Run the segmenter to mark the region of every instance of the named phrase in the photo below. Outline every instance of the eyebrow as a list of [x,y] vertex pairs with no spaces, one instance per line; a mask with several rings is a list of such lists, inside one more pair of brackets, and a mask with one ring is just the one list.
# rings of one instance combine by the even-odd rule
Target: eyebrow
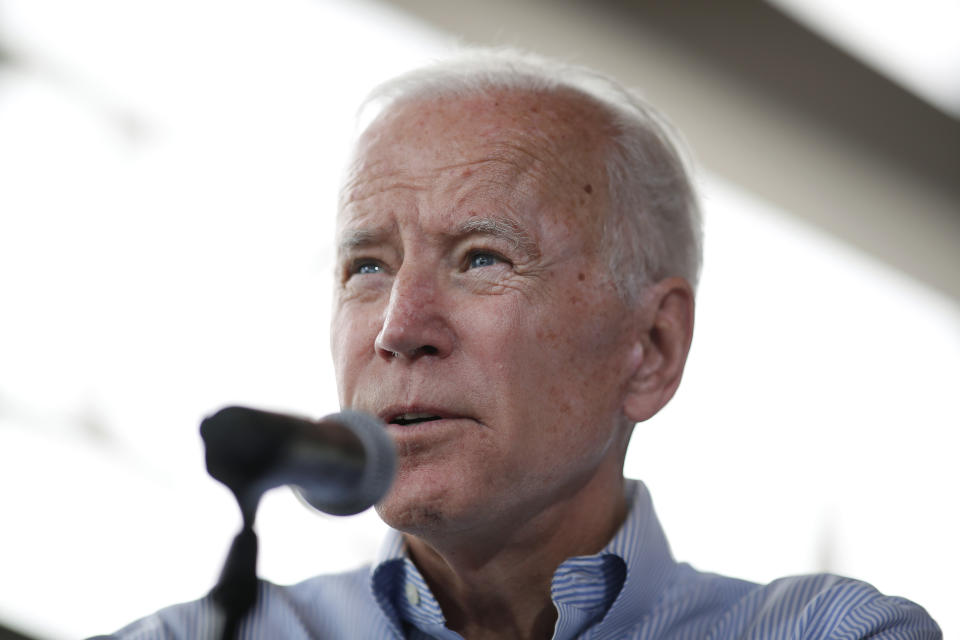
[[[536,258],[540,256],[538,245],[529,233],[513,220],[503,217],[474,217],[460,224],[450,236],[455,237],[462,237],[472,235],[481,235],[503,239],[531,258]],[[357,229],[346,231],[337,243],[339,251],[344,252],[383,244],[392,231],[388,228],[375,228],[373,229]]]
[[340,252],[377,245],[382,243],[388,234],[387,229],[356,229],[345,232],[340,239],[337,245]]

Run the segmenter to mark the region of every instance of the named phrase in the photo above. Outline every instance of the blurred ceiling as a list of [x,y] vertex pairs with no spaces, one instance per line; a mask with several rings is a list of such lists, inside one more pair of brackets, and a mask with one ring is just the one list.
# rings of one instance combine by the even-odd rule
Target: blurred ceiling
[[866,152],[891,159],[903,171],[912,173],[960,196],[960,122],[935,107],[802,26],[772,6],[761,3],[704,4],[645,2],[638,0],[602,0],[598,3],[630,22],[658,30],[721,72],[757,89],[779,108],[797,112],[816,121],[826,132],[848,144],[858,145]]
[[956,119],[960,119],[960,43],[955,30],[960,22],[960,4],[954,0],[915,0],[911,2],[871,2],[867,0],[849,0],[845,2],[830,0],[766,0],[809,28]]

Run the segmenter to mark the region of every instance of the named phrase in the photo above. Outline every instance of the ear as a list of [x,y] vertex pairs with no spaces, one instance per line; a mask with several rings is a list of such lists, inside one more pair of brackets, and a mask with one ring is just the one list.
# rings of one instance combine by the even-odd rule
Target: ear
[[692,288],[686,278],[670,277],[650,286],[641,297],[636,310],[638,324],[637,353],[637,365],[629,382],[624,402],[624,412],[631,421],[638,422],[651,418],[672,398],[680,382],[692,339],[694,320],[694,296]]

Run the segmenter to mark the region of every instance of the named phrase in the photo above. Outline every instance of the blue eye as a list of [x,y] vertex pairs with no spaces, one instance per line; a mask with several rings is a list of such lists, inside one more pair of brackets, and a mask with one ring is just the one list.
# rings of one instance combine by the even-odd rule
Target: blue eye
[[383,270],[383,266],[377,262],[371,261],[362,261],[355,264],[353,268],[353,273],[361,275],[367,275],[381,273]]
[[478,252],[471,255],[469,259],[468,268],[475,268],[491,266],[501,261],[498,257],[490,253]]

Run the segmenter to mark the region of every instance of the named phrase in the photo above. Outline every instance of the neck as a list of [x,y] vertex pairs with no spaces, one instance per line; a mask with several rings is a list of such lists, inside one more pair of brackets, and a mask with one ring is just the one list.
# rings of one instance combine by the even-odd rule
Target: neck
[[561,563],[570,557],[598,553],[622,524],[627,512],[621,472],[617,467],[615,476],[598,474],[567,500],[552,504],[532,515],[526,513],[522,520],[485,527],[483,531],[459,533],[454,537],[431,536],[429,540],[407,534],[406,539],[412,556],[438,600],[450,628],[469,640],[506,637],[530,639],[551,638],[557,614],[551,599],[551,585],[554,572]]

